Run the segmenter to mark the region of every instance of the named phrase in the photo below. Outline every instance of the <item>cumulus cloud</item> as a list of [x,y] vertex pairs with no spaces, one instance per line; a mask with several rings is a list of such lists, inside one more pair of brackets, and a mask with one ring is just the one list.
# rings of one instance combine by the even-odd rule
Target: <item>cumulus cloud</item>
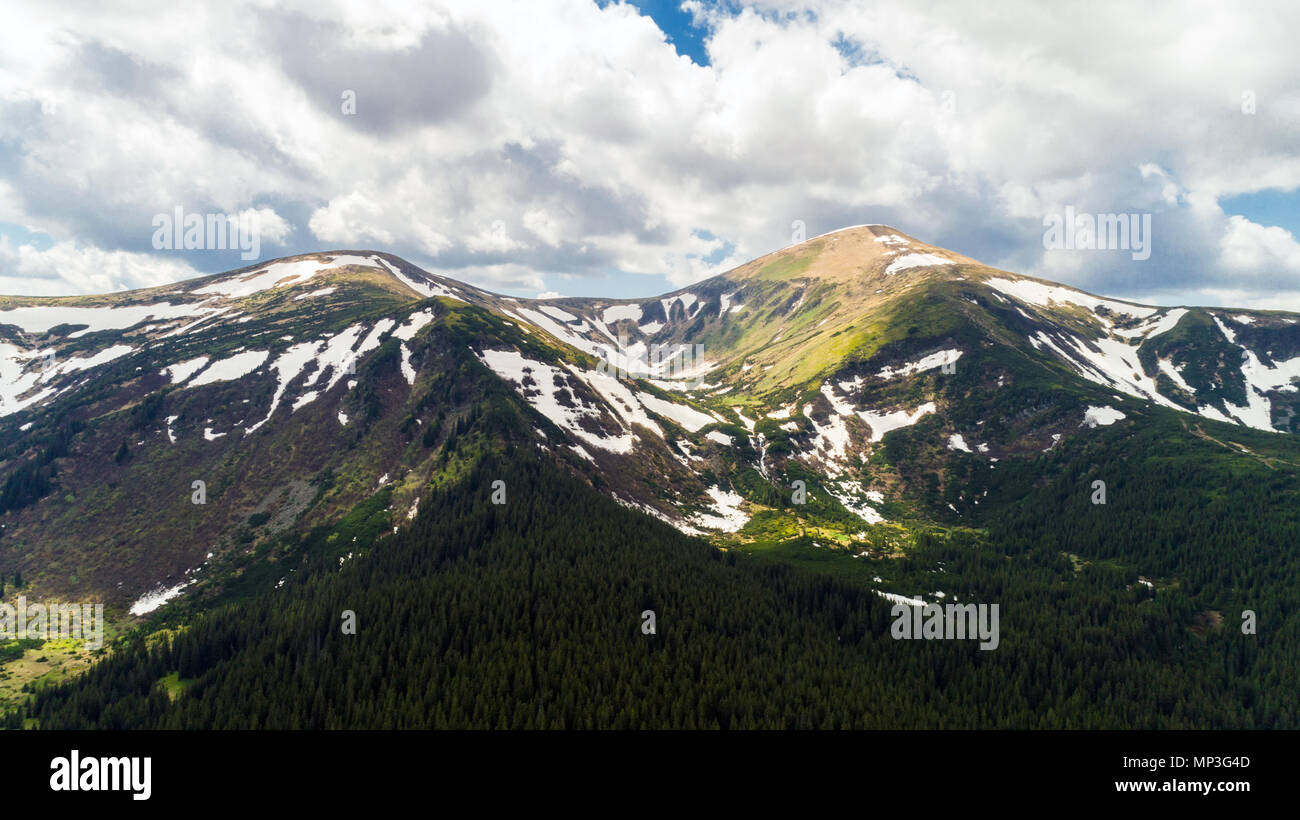
[[247,208],[238,214],[232,216],[231,220],[232,224],[249,226],[258,232],[261,243],[283,244],[292,230],[292,225],[270,207]]
[[310,229],[316,237],[328,243],[358,246],[370,241],[375,241],[384,244],[393,242],[393,234],[380,226],[384,222],[385,208],[380,201],[358,191],[354,191],[330,201],[327,205],[315,211],[312,215],[309,224]]
[[1264,227],[1239,216],[1231,216],[1221,242],[1223,264],[1229,269],[1248,272],[1271,269],[1283,273],[1295,274],[1300,273],[1300,245],[1289,231],[1276,227]]
[[[707,66],[679,55],[654,22],[631,6],[580,0],[303,3],[270,12],[260,3],[224,2],[137,12],[30,3],[12,10],[0,35],[0,219],[49,235],[56,247],[122,254],[113,275],[134,286],[212,265],[211,258],[150,256],[149,218],[171,210],[236,213],[275,205],[268,238],[276,253],[348,247],[382,247],[446,275],[521,293],[545,290],[560,276],[634,279],[646,273],[685,285],[789,243],[791,221],[804,220],[810,235],[861,222],[880,222],[999,266],[1113,294],[1194,303],[1230,294],[1249,302],[1300,289],[1297,241],[1287,230],[1224,212],[1219,202],[1244,193],[1300,188],[1300,84],[1291,40],[1300,20],[1295,4],[1137,7],[1116,1],[1066,7],[1009,0],[993,4],[841,1],[685,4],[706,33]],[[1053,252],[1043,248],[1043,217],[1069,207],[1085,213],[1151,213],[1152,258],[1136,263],[1127,252]],[[104,286],[75,265],[39,285],[76,293]],[[25,281],[13,247],[0,260],[5,290]]]
[[85,247],[71,241],[61,242],[41,251],[32,244],[15,245],[6,237],[0,237],[0,292],[36,296],[59,296],[71,293],[104,293],[133,288],[161,285],[195,276],[198,272],[184,262],[141,253]]

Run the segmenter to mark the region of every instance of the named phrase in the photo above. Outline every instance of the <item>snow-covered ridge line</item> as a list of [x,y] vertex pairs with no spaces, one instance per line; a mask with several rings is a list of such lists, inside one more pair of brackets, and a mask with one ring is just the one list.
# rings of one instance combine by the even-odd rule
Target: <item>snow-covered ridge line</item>
[[844,227],[811,237],[798,244],[802,244],[848,231],[864,228],[889,228],[889,226],[875,223],[866,223]]
[[996,277],[985,280],[985,284],[1004,294],[1014,297],[1025,303],[1041,307],[1049,307],[1052,302],[1077,305],[1089,309],[1108,329],[1114,324],[1096,311],[1103,306],[1108,311],[1138,319],[1145,319],[1158,312],[1159,308],[1138,305],[1118,300],[1097,297],[1065,286],[1045,284],[1026,279],[1014,280]]
[[[1149,307],[1090,295],[1070,288],[1024,280],[996,278],[985,280],[988,285],[1027,304],[1046,308],[1054,303],[1078,305],[1090,311],[1104,330],[1099,338],[1083,338],[1059,326],[1035,331],[1026,341],[1037,350],[1048,349],[1082,377],[1135,398],[1182,412],[1194,412],[1159,391],[1158,376],[1164,373],[1179,390],[1194,398],[1198,393],[1183,376],[1183,366],[1163,357],[1156,357],[1154,375],[1148,374],[1137,353],[1143,343],[1174,329],[1190,311],[1181,307],[1165,308]],[[1195,415],[1273,432],[1271,392],[1290,392],[1298,389],[1294,382],[1300,378],[1300,356],[1266,365],[1255,351],[1238,341],[1238,332],[1228,322],[1248,327],[1255,319],[1247,314],[1224,315],[1207,312],[1224,339],[1242,350],[1241,376],[1245,386],[1246,402],[1239,406],[1223,400],[1221,409],[1213,404],[1197,403]],[[1118,328],[1108,313],[1141,321],[1136,327]],[[1084,422],[1090,426],[1111,423],[1090,418]]]
[[377,268],[375,257],[365,257],[342,254],[322,254],[331,260],[304,259],[272,262],[248,273],[222,279],[191,291],[196,294],[215,295],[231,298],[243,298],[269,289],[290,287],[307,282],[322,272],[349,265]]

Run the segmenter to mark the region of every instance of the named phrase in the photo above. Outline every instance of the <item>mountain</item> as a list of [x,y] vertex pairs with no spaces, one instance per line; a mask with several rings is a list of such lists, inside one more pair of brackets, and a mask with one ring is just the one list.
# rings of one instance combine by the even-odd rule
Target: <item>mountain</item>
[[[898,600],[1019,600],[1008,643],[1046,651],[1026,629],[1026,612],[1051,612],[1066,602],[1082,611],[1051,647],[1070,654],[1078,630],[1103,629],[1132,654],[1116,659],[1163,691],[1177,688],[1154,670],[1177,655],[1211,694],[1236,686],[1210,674],[1207,658],[1234,657],[1246,692],[1212,720],[1242,726],[1251,705],[1278,702],[1277,681],[1259,683],[1295,657],[1294,640],[1248,662],[1221,624],[1243,609],[1290,612],[1300,568],[1283,546],[1293,542],[1300,441],[1294,438],[1300,331],[1287,313],[1138,305],[988,267],[885,226],[865,225],[819,236],[654,300],[512,299],[429,273],[389,254],[357,250],[305,255],[157,288],[98,297],[0,299],[0,570],[5,593],[106,601],[118,631],[191,626],[207,609],[273,606],[274,596],[334,596],[335,575],[351,563],[434,555],[432,514],[482,502],[467,486],[525,505],[534,526],[558,526],[531,506],[548,487],[573,480],[593,498],[548,501],[577,515],[597,515],[599,495],[696,538],[656,547],[670,564],[702,546],[743,562],[714,583],[768,590],[791,581],[733,573],[775,564],[839,578],[792,609],[795,631],[827,628],[811,601],[847,601],[865,590],[861,623],[882,621],[876,603]],[[469,538],[501,562],[498,511],[485,509]],[[529,556],[545,538],[520,529],[510,543]],[[1073,722],[1111,725],[1136,713],[1135,701],[1102,719]],[[1199,725],[1161,700],[1166,725]],[[967,725],[929,712],[916,725]],[[627,577],[594,573],[580,582],[623,584]],[[1271,705],[1266,724],[1287,723],[1294,715]],[[1030,698],[1006,722],[1026,725]],[[60,677],[36,666],[26,682]],[[626,551],[667,537],[642,534]],[[421,577],[434,565],[405,565]]]
[[[1300,329],[1287,314],[1138,306],[992,269],[881,226],[863,226],[818,237],[655,300],[517,300],[429,274],[386,254],[348,252],[304,256],[160,288],[101,297],[0,300],[0,418],[5,431],[0,506],[6,513],[0,572],[64,594],[90,591],[117,603],[186,582],[211,557],[290,525],[323,523],[393,480],[397,505],[413,510],[440,441],[495,385],[482,383],[479,361],[539,413],[522,434],[561,459],[588,462],[615,497],[693,533],[742,530],[772,495],[800,477],[834,497],[810,506],[824,517],[840,511],[840,534],[887,519],[957,522],[980,502],[945,478],[951,453],[970,453],[990,469],[1001,460],[1031,457],[1104,424],[1176,409],[1190,430],[1222,429],[1207,420],[1291,431],[1300,372]],[[885,434],[922,425],[921,463],[889,463]],[[788,533],[801,522],[768,513],[766,529]],[[194,481],[203,481],[208,503],[193,505]]]

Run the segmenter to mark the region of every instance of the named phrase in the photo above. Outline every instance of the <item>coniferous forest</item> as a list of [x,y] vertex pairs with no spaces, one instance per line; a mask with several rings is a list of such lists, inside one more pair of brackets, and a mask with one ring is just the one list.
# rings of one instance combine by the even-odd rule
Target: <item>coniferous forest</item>
[[[167,639],[134,638],[80,679],[40,691],[28,707],[6,718],[14,728],[33,718],[41,728],[970,728],[1296,727],[1294,642],[1276,633],[1245,637],[1235,629],[1193,631],[1196,613],[1189,598],[1120,585],[1103,565],[1077,572],[1051,550],[1019,550],[1016,538],[1040,538],[1033,519],[1009,519],[1004,531],[985,540],[926,540],[903,564],[944,561],[962,578],[975,579],[971,595],[1002,602],[1002,639],[997,651],[984,652],[971,641],[893,641],[889,602],[857,583],[712,547],[617,503],[524,450],[484,457],[462,481],[429,494],[413,524],[390,536],[380,497],[354,511],[340,531],[361,535],[342,552],[322,529],[301,538],[302,568],[282,587],[207,611]],[[158,683],[171,674],[187,684],[182,697],[171,696]],[[494,481],[506,482],[506,504],[492,503]],[[644,634],[642,612],[655,613],[655,635]],[[345,612],[355,613],[355,634],[344,634]]]

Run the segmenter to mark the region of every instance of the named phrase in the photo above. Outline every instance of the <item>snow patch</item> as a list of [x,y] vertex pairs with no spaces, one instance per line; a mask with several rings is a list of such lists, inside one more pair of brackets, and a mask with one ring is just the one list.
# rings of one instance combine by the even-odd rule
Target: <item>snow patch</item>
[[417,373],[411,363],[411,350],[403,343],[400,348],[401,359],[400,362],[400,368],[402,373],[409,385],[414,385]]
[[147,592],[135,601],[129,609],[129,614],[136,616],[141,616],[156,610],[181,594],[184,588],[193,583],[190,579],[170,588],[164,588],[160,586],[152,592]]
[[1185,381],[1181,373],[1182,366],[1175,366],[1170,359],[1158,358],[1157,364],[1160,371],[1164,373],[1174,382],[1176,386],[1190,394],[1195,396],[1196,391]]
[[848,481],[841,481],[838,486],[828,483],[826,487],[827,492],[833,497],[845,508],[869,524],[883,523],[887,520],[872,507],[860,501],[859,497],[864,496],[878,503],[883,501],[883,496],[877,491],[864,491],[859,483]]
[[1088,406],[1082,424],[1092,428],[1099,426],[1108,426],[1126,417],[1124,413],[1109,406]]
[[893,593],[876,590],[875,593],[895,604],[900,604],[912,606],[925,606],[926,602],[921,597],[911,598]]
[[295,400],[291,408],[291,413],[296,412],[303,407],[313,402],[320,395],[318,391],[312,390],[304,393]]
[[549,305],[539,305],[539,309],[550,316],[566,323],[574,323],[580,321],[578,317],[559,308]]
[[739,494],[723,490],[716,485],[707,489],[707,493],[713,501],[713,508],[712,512],[698,513],[691,516],[691,521],[701,527],[730,533],[738,531],[748,522],[748,515],[741,510],[739,506],[744,500]]
[[[877,375],[881,378],[890,379],[926,371],[947,365],[954,365],[964,352],[957,349],[949,349],[930,354],[915,361],[907,363],[897,369],[889,366],[881,369]],[[844,382],[840,386],[844,388]]]
[[691,407],[667,401],[644,392],[637,392],[636,396],[644,406],[654,413],[674,421],[690,432],[695,432],[705,426],[714,422],[714,418]]
[[871,442],[880,442],[888,432],[913,425],[924,415],[935,412],[937,408],[934,402],[926,402],[910,413],[906,410],[902,410],[882,413],[873,411],[860,411],[859,416],[871,427]]
[[888,275],[894,275],[904,270],[915,268],[924,267],[955,264],[953,260],[935,254],[925,253],[909,253],[896,258],[886,267],[884,273]]
[[494,351],[490,350],[477,354],[481,361],[500,377],[510,382],[532,407],[555,424],[588,444],[613,452],[625,454],[632,452],[634,437],[631,433],[615,436],[590,432],[580,425],[583,420],[596,421],[602,418],[602,409],[585,404],[572,390],[568,381],[570,374],[563,370],[544,363],[528,359],[514,350]]
[[165,302],[156,304],[109,307],[38,306],[22,307],[0,311],[0,325],[14,325],[29,333],[43,333],[59,325],[88,325],[83,329],[69,334],[68,338],[78,338],[90,333],[112,330],[124,330],[149,320],[160,322],[215,313],[217,308],[203,307],[204,303],[174,305]]
[[605,323],[611,323],[622,320],[629,320],[637,323],[641,318],[643,314],[642,306],[637,304],[631,305],[613,305],[605,308],[602,314],[602,318]]
[[755,420],[747,418],[742,412],[744,408],[741,406],[733,406],[732,409],[748,431],[753,432],[756,424]]
[[670,318],[673,305],[679,301],[682,303],[684,313],[689,317],[692,311],[692,306],[696,303],[697,298],[694,294],[688,293],[680,294],[659,300],[663,306],[665,316]]
[[260,367],[266,362],[270,355],[269,351],[246,351],[213,363],[189,383],[189,387],[197,387],[221,381],[229,381],[239,379]]
[[1151,338],[1173,329],[1188,311],[1183,308],[1174,308],[1163,315],[1155,317],[1133,329],[1128,330],[1120,329],[1113,329],[1115,334],[1128,338],[1141,337],[1145,339]]
[[393,332],[393,336],[403,341],[411,341],[419,331],[433,321],[434,317],[432,310],[428,309],[411,314],[403,325]]
[[417,280],[407,275],[395,266],[382,257],[374,256],[372,259],[385,267],[400,281],[416,292],[426,297],[443,296],[459,300],[458,294],[434,281],[425,282]]
[[303,343],[291,346],[274,361],[271,367],[277,374],[277,387],[268,412],[265,418],[246,429],[245,435],[249,435],[269,421],[278,407],[287,387],[302,371],[306,365],[314,359],[322,343],[321,341]]
[[168,376],[171,383],[176,384],[182,384],[209,363],[209,356],[199,356],[199,357],[164,367],[160,374]]

